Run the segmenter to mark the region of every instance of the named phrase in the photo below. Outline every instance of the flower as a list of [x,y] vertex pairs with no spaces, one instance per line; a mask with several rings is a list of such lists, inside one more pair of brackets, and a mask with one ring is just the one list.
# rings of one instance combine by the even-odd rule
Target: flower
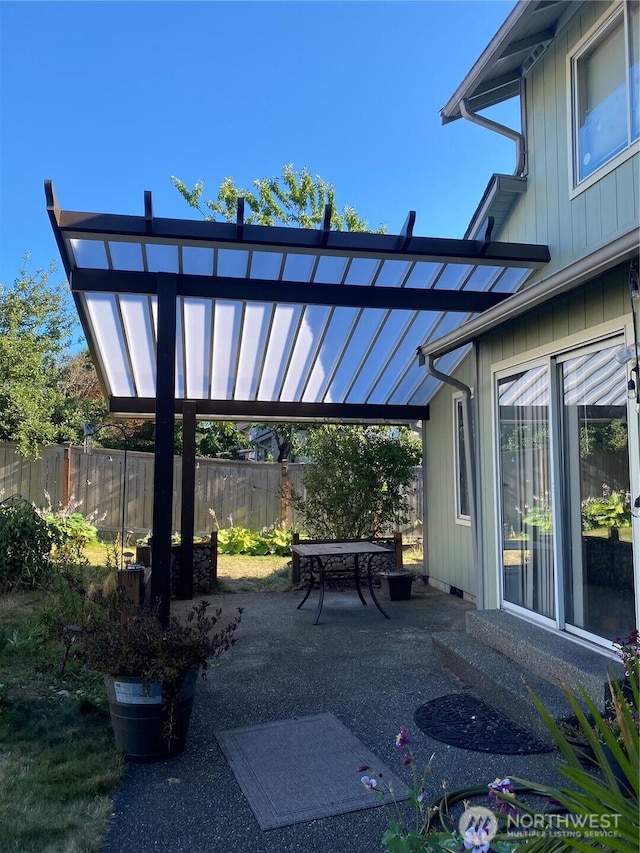
[[517,814],[517,810],[513,804],[509,799],[514,800],[514,786],[509,776],[502,779],[498,778],[493,782],[488,785],[489,790],[487,799],[490,806],[494,812],[508,816],[512,816]]
[[400,731],[396,737],[396,748],[401,754],[412,742],[410,739],[408,730],[405,727],[401,727]]
[[[412,779],[407,804],[413,808],[405,813],[401,808],[403,804],[395,799],[392,781],[380,782],[383,774],[377,773],[377,779],[372,775],[361,776],[361,781],[364,786],[374,791],[389,812],[390,820],[383,842],[388,849],[393,849],[399,838],[412,845],[429,832],[434,809],[429,807],[426,801],[425,780],[431,769],[433,754],[420,775],[417,769],[411,747],[412,741],[407,727],[402,727],[394,740],[402,766],[411,766]],[[415,818],[415,828],[406,826],[405,817],[411,813]],[[364,763],[357,768],[358,773],[371,768]],[[402,849],[419,849],[411,846]]]
[[490,843],[487,831],[483,828],[470,827],[465,833],[463,839],[463,849],[477,851],[481,851],[481,853],[487,853],[490,849]]
[[634,629],[624,640],[618,637],[612,642],[617,646],[616,653],[624,665],[625,675],[630,679],[634,679],[637,685],[640,675],[640,637],[638,629]]

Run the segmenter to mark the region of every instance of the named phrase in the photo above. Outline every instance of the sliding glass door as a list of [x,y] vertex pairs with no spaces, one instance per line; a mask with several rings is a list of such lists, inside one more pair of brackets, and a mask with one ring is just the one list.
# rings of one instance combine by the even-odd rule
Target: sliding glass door
[[611,640],[629,634],[635,625],[633,560],[626,388],[626,369],[614,359],[619,346],[570,356],[558,364],[562,422],[563,490],[562,511],[565,620],[568,626]]
[[548,618],[555,618],[553,539],[554,533],[552,524],[553,504],[550,479],[549,370],[545,364],[498,380],[498,409],[500,452],[500,490],[502,533],[502,588],[504,601]]
[[526,609],[534,617],[590,639],[608,641],[628,635],[637,623],[632,528],[630,464],[638,465],[638,448],[634,445],[630,456],[628,426],[627,367],[615,360],[623,341],[617,338],[600,346],[580,349],[547,358],[525,369],[500,376],[497,382],[498,458],[502,602],[506,609]]

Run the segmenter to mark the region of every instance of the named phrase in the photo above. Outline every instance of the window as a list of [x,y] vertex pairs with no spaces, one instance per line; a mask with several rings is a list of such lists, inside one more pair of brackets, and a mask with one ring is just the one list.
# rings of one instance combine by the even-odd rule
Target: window
[[619,6],[619,11],[612,15],[583,40],[571,58],[571,84],[573,132],[574,187],[579,184],[627,148],[640,137],[640,65],[639,0],[629,0]]
[[462,397],[454,397],[454,436],[455,470],[456,514],[456,519],[470,522],[469,489],[466,460],[464,413],[463,401]]

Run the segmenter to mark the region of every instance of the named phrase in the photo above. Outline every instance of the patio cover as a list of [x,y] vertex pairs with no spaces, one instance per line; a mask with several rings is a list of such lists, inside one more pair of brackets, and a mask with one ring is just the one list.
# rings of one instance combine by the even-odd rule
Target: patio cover
[[[120,416],[156,418],[154,488],[152,597],[160,602],[160,618],[168,619],[170,597],[174,416],[183,418],[182,564],[189,563],[193,529],[193,490],[196,419],[413,423],[428,418],[428,401],[438,385],[418,363],[418,348],[504,300],[527,280],[532,271],[550,260],[547,246],[491,242],[491,220],[482,240],[465,240],[413,237],[415,214],[411,212],[400,235],[330,231],[331,207],[326,208],[322,229],[244,225],[244,201],[239,199],[236,223],[155,218],[150,192],[145,192],[143,216],[60,211],[51,180],[44,182],[48,213],[87,342],[112,414]],[[452,369],[461,353],[443,358],[442,370]],[[190,579],[184,574],[180,580],[184,597],[190,597]]]
[[427,418],[426,405],[436,386],[416,360],[417,347],[449,332],[474,315],[498,304],[523,284],[533,270],[550,260],[547,246],[495,243],[487,240],[460,240],[413,237],[414,213],[410,214],[402,234],[398,236],[330,231],[327,223],[321,230],[245,225],[240,204],[236,223],[154,218],[150,193],[146,193],[144,217],[60,211],[51,182],[46,182],[47,208],[81,322],[111,413],[122,417],[155,415],[158,342],[158,302],[161,293],[175,290],[175,402],[178,415],[185,400],[195,401],[197,418],[266,421],[332,420],[407,423]]

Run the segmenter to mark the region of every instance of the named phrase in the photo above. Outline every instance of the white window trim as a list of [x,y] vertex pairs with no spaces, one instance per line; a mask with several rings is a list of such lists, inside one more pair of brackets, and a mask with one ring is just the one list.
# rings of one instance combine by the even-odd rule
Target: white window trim
[[640,152],[640,140],[634,140],[623,150],[604,163],[591,174],[579,181],[577,173],[578,148],[576,135],[577,93],[574,86],[576,62],[592,43],[597,41],[608,27],[614,25],[614,19],[622,15],[623,21],[626,16],[624,0],[620,2],[614,2],[611,7],[587,32],[574,46],[567,55],[566,66],[568,129],[567,137],[568,145],[568,158],[569,198],[574,199],[632,157]]
[[461,503],[460,486],[460,467],[458,435],[458,404],[465,397],[461,392],[457,392],[452,395],[452,427],[453,457],[454,461],[453,470],[454,486],[453,490],[454,502],[454,516],[456,524],[471,528],[471,519],[470,515],[465,515],[460,512]]

